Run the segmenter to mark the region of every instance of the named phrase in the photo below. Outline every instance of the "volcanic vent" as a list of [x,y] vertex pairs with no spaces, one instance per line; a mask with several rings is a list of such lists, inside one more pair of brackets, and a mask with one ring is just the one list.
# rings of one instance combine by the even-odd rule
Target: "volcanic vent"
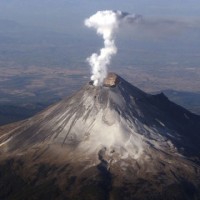
[[[0,199],[7,199],[18,196],[22,199],[28,199],[29,195],[37,199],[43,199],[51,197],[51,199],[118,199],[122,200],[131,199],[151,199],[200,199],[200,169],[199,165],[200,139],[200,117],[173,103],[163,94],[151,95],[144,92],[132,85],[116,74],[110,73],[104,81],[103,86],[95,86],[88,83],[70,97],[63,100],[31,118],[8,126],[0,127],[0,151],[1,155],[0,164],[1,175],[0,192]],[[36,188],[45,188],[43,191]],[[16,181],[10,183],[10,179]]]
[[106,78],[105,78],[103,82],[103,86],[108,87],[115,87],[119,82],[120,78],[114,73],[109,73]]
[[[117,74],[113,73],[108,73],[107,77],[103,80],[102,86],[107,87],[116,87],[120,80],[119,76]],[[94,85],[94,81],[90,81],[89,83],[90,85]]]

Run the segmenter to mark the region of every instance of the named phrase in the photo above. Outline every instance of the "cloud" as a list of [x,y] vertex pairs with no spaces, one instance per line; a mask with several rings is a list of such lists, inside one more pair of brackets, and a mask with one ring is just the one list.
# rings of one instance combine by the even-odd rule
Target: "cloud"
[[146,37],[153,37],[166,38],[176,36],[174,37],[179,36],[187,32],[188,31],[195,30],[199,30],[200,32],[200,25],[199,20],[185,19],[162,18],[144,17],[138,14],[138,23],[133,26],[129,26],[125,27],[130,34],[134,33],[133,36]]

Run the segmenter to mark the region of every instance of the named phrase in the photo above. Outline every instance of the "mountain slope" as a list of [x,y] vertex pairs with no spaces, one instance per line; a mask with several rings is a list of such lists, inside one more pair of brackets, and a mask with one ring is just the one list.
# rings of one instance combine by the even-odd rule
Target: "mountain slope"
[[[6,171],[0,176],[9,186],[13,192],[5,191],[5,184],[0,185],[3,197],[16,198],[13,194],[28,199],[32,195],[37,199],[45,198],[40,195],[51,194],[52,199],[173,199],[200,199],[200,169],[199,165],[200,117],[169,101],[164,94],[154,95],[147,94],[127,82],[118,75],[116,84],[96,87],[89,83],[72,96],[52,106],[31,118],[14,124],[2,127],[0,131],[1,171]],[[16,188],[16,184],[7,183],[13,177],[24,190]],[[42,188],[44,187],[46,192]]]

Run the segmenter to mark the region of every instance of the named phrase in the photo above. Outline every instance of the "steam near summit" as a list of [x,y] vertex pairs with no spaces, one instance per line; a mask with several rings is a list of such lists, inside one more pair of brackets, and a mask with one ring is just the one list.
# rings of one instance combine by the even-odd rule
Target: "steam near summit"
[[92,54],[87,60],[89,63],[91,67],[91,74],[92,72],[91,80],[95,83],[92,83],[96,86],[102,85],[104,79],[106,78],[107,74],[107,66],[110,64],[112,56],[116,54],[117,52],[117,48],[115,44],[115,35],[117,31],[121,24],[128,24],[137,21],[138,17],[138,15],[131,15],[127,13],[120,11],[104,10],[106,11],[99,11],[95,14],[85,20],[85,25],[90,28],[94,28],[98,34],[102,36],[104,41],[104,47],[100,50],[99,54],[95,53]]

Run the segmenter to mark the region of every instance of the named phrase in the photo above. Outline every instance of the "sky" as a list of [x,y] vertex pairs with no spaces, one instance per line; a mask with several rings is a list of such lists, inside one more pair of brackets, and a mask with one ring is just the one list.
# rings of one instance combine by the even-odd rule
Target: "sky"
[[200,0],[128,0],[124,1],[120,0],[103,0],[99,1],[89,0],[42,0],[0,0],[0,19],[6,19],[15,20],[23,24],[28,25],[40,26],[54,30],[63,32],[67,32],[79,30],[83,27],[83,20],[87,17],[99,10],[111,9],[116,10],[120,10],[143,15],[147,17],[152,16],[160,18],[160,17],[181,18],[200,18]]

